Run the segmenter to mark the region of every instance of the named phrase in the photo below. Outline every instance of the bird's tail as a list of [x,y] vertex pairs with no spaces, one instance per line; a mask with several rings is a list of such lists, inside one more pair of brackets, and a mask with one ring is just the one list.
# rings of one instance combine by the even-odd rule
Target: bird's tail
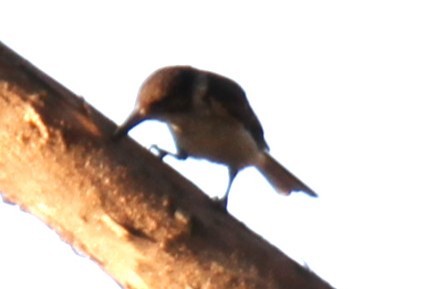
[[261,157],[256,166],[257,168],[275,189],[277,191],[284,194],[289,194],[293,191],[301,191],[313,197],[317,197],[317,194],[311,189],[285,168],[266,152],[264,152]]

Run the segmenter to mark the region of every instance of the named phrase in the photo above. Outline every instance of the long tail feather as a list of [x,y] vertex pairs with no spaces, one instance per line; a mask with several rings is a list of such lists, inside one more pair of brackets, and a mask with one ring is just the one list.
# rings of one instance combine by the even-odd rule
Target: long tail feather
[[317,197],[318,196],[315,192],[302,182],[295,176],[268,154],[265,151],[263,155],[260,159],[256,167],[264,176],[275,189],[277,191],[284,194],[289,194],[294,191],[301,191],[313,197]]

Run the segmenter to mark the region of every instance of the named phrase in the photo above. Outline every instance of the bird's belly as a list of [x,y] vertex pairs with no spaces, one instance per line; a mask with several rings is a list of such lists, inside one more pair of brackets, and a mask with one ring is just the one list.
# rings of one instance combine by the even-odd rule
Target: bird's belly
[[225,118],[209,117],[179,117],[170,121],[170,129],[174,137],[175,142],[178,148],[186,152],[189,156],[207,159],[214,162],[225,164],[238,169],[254,164],[260,152],[255,141],[247,130],[239,123],[234,120]]

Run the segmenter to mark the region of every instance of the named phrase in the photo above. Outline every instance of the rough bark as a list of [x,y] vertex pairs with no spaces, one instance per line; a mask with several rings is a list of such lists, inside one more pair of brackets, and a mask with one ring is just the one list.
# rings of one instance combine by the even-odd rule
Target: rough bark
[[59,233],[63,239],[98,262],[103,269],[125,288],[214,288],[249,289],[282,288],[332,288],[307,269],[300,266],[228,214],[217,208],[210,199],[191,183],[129,138],[116,142],[109,140],[115,125],[84,101],[24,60],[0,43],[0,191],[5,199],[38,217]]

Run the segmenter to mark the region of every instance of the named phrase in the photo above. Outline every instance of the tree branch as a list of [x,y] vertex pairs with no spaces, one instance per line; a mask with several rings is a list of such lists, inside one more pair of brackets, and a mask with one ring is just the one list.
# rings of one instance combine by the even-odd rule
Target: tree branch
[[0,190],[4,198],[43,220],[73,246],[88,255],[125,288],[229,288],[233,289],[296,288],[331,288],[328,284],[284,255],[231,216],[219,210],[209,198],[191,183],[129,138],[116,143],[110,140],[115,125],[84,101],[0,43]]

